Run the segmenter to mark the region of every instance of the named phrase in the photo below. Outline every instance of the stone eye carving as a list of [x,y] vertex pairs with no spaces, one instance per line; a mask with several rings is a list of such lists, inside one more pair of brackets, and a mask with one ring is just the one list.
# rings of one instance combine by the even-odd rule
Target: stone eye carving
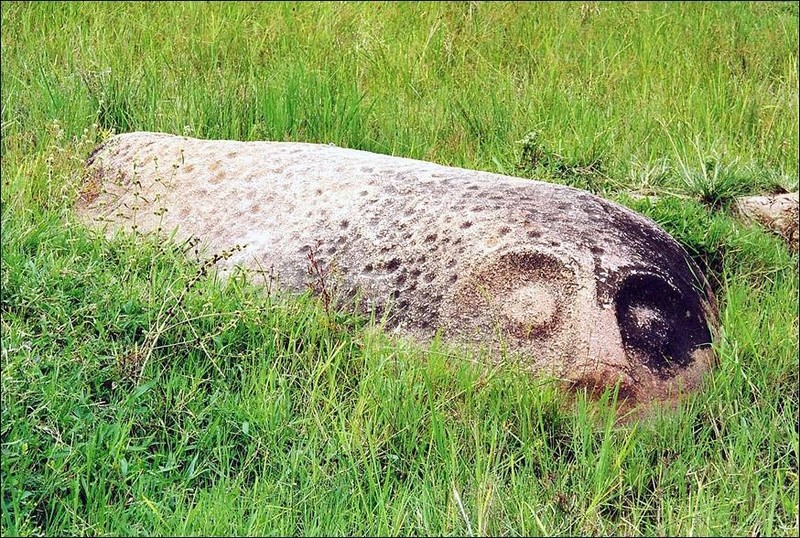
[[563,306],[556,291],[549,285],[539,282],[531,282],[517,289],[510,291],[502,297],[501,301],[507,304],[506,317],[507,324],[526,336],[535,336],[548,334],[557,322]]
[[692,362],[692,354],[699,346],[711,343],[711,336],[705,320],[701,314],[699,305],[685,297],[661,277],[653,274],[634,274],[625,277],[615,297],[616,317],[625,351],[629,359],[643,364],[661,379],[667,379]]
[[500,256],[484,266],[479,266],[476,271],[457,292],[453,302],[459,307],[458,315],[463,326],[489,334],[497,330],[522,340],[540,340],[552,337],[561,331],[571,315],[577,285],[574,272],[553,255],[535,252],[512,252]]

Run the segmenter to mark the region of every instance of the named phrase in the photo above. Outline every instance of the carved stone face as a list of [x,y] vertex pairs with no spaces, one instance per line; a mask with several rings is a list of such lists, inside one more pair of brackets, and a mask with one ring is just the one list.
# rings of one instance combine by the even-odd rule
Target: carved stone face
[[494,333],[505,334],[508,347],[530,357],[540,357],[539,365],[577,389],[587,389],[595,396],[619,382],[620,397],[639,403],[653,399],[672,400],[680,391],[697,388],[703,372],[710,367],[713,356],[710,350],[711,333],[707,319],[709,306],[698,300],[697,290],[676,285],[673,278],[663,276],[650,262],[635,264],[612,271],[602,271],[601,256],[589,252],[563,259],[546,252],[527,250],[506,253],[478,266],[456,291],[444,317],[450,320],[449,335],[471,338],[478,344]]
[[425,341],[440,331],[450,343],[488,348],[495,359],[502,360],[505,348],[536,372],[556,375],[571,387],[596,393],[619,383],[621,396],[633,403],[673,400],[681,391],[696,389],[712,362],[711,333],[716,324],[715,303],[706,283],[682,248],[654,223],[621,206],[576,189],[534,181],[329,146],[293,143],[206,141],[152,133],[133,133],[114,137],[90,158],[88,187],[77,211],[86,223],[145,231],[177,229],[176,240],[198,236],[212,254],[240,245],[245,248],[223,263],[271,272],[285,289],[301,292],[308,288],[308,249],[314,249],[315,263],[333,269],[344,297],[360,294],[364,307],[390,313],[388,326],[398,332]]
[[653,400],[673,400],[680,392],[696,389],[714,359],[710,346],[716,319],[715,301],[706,283],[682,248],[655,224],[622,207],[584,192],[550,187],[546,205],[530,200],[518,216],[522,226],[534,229],[521,249],[518,245],[475,264],[475,269],[456,291],[449,317],[456,321],[449,326],[453,333],[492,334],[490,327],[509,336],[509,348],[540,359],[539,366],[566,381],[572,388],[585,388],[595,395],[619,383],[620,396],[637,403]]

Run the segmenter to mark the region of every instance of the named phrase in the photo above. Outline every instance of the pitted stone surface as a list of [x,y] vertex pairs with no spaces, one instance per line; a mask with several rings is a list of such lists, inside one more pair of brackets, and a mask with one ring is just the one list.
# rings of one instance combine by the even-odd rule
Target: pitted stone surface
[[245,247],[223,262],[223,270],[238,264],[250,269],[271,272],[285,290],[302,291],[308,287],[308,250],[314,248],[317,263],[334,270],[343,297],[361,297],[363,308],[387,313],[391,329],[424,341],[438,333],[454,344],[488,348],[499,360],[502,348],[512,352],[535,372],[557,375],[569,385],[597,391],[620,382],[622,395],[632,402],[674,399],[680,391],[696,389],[712,364],[711,335],[716,326],[716,305],[707,283],[681,247],[655,223],[623,207],[580,190],[530,180],[329,146],[303,143],[208,141],[156,133],[131,133],[112,137],[88,160],[89,175],[77,213],[89,225],[176,233],[177,240],[199,237],[210,254],[239,245]]
[[736,211],[744,220],[762,225],[785,239],[792,251],[797,252],[800,246],[800,233],[798,232],[800,208],[800,197],[797,192],[771,195],[742,197],[737,199],[734,207]]

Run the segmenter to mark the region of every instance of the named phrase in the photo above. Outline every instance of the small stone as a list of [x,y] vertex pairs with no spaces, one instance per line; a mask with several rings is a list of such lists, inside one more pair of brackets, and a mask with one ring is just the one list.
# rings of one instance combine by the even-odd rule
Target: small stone
[[735,203],[735,211],[746,222],[755,223],[763,226],[772,232],[782,237],[788,244],[790,249],[797,253],[799,249],[800,235],[798,231],[800,208],[800,197],[797,192],[770,195],[742,197],[737,199]]

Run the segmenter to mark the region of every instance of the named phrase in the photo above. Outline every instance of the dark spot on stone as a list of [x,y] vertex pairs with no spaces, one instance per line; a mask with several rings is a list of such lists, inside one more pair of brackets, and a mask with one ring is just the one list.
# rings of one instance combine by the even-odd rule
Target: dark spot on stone
[[406,277],[407,278],[405,274],[400,274],[396,277],[395,281],[398,286],[399,286],[403,285],[406,281]]
[[427,262],[427,257],[424,255],[423,255],[419,257],[417,261],[419,264],[423,264]]
[[327,254],[329,255],[333,255],[336,251],[336,247],[334,246],[329,246],[327,250]]
[[625,350],[630,359],[639,360],[663,380],[672,377],[692,361],[691,353],[697,348],[710,345],[711,337],[703,312],[699,304],[688,301],[675,289],[659,276],[648,274],[633,274],[626,277],[616,296],[616,315]]
[[400,295],[400,291],[398,290],[394,290],[391,294],[392,299],[397,299]]
[[362,190],[359,194],[361,195],[359,196],[367,196],[369,193],[370,192],[366,190]]
[[448,279],[449,283],[455,283],[458,279],[458,278],[457,274],[454,273],[453,275],[452,273]]
[[472,208],[473,213],[474,212],[481,212],[485,210],[485,207],[481,206],[476,206]]
[[401,263],[399,259],[400,258],[392,258],[386,265],[386,270],[389,272],[393,272],[398,269]]
[[414,268],[414,269],[410,271],[410,276],[411,274],[412,278],[417,278],[421,274],[421,270],[417,268]]
[[413,234],[409,232],[404,234],[403,233],[402,239],[407,241],[408,240],[412,238]]
[[527,233],[528,237],[534,238],[538,238],[541,237],[542,233],[538,231],[528,231]]
[[604,253],[604,249],[600,247],[596,246],[592,246],[591,248],[590,246],[590,251],[592,254],[599,255],[603,253]]
[[468,190],[472,190],[472,191],[480,189],[479,188],[479,186],[475,185],[471,185],[467,187]]
[[337,243],[339,245],[343,245],[347,240],[348,239],[344,236],[340,236],[339,238],[338,236]]
[[471,227],[473,223],[470,221],[466,221],[462,223],[460,227],[463,229],[466,229]]
[[429,243],[434,242],[437,238],[438,237],[436,233],[431,234],[427,235],[424,241],[427,243]]
[[375,269],[374,268],[373,264],[370,263],[364,266],[364,272],[371,272]]
[[349,221],[345,219],[340,222],[340,227],[343,229],[347,229],[349,225]]
[[502,226],[498,231],[498,232],[500,236],[504,236],[508,234],[512,230],[508,227],[506,226]]
[[448,268],[452,268],[456,265],[456,261],[453,259],[451,259],[447,262],[446,267]]
[[373,168],[371,167],[362,167],[361,170],[362,172],[367,173],[371,173],[373,172]]
[[558,246],[561,244],[557,241],[550,241],[549,244],[554,247]]

